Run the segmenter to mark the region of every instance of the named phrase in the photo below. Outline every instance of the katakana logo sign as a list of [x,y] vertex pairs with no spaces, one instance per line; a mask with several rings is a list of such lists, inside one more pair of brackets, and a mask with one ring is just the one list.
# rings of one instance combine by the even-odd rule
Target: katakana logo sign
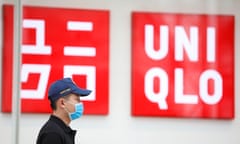
[[[84,102],[86,114],[108,114],[108,92],[109,86],[108,82],[109,74],[109,12],[102,10],[90,10],[68,9],[58,8],[30,7],[24,6],[23,9],[22,32],[23,32],[21,52],[22,53],[21,82],[22,87],[21,90],[22,112],[50,112],[49,103],[47,97],[47,92],[48,88],[53,81],[66,77],[72,77],[75,82],[81,87],[89,89],[93,91],[90,96],[82,98]],[[4,24],[3,41],[4,45],[3,50],[3,82],[2,105],[2,112],[11,112],[12,88],[12,75],[13,39],[13,6],[5,5],[3,8],[3,26]]]

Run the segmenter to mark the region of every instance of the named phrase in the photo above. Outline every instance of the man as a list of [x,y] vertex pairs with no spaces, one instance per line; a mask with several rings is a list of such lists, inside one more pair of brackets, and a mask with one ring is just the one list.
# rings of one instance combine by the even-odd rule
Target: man
[[48,98],[50,101],[53,112],[50,117],[48,121],[44,124],[39,133],[37,140],[37,144],[74,144],[76,131],[71,129],[69,125],[72,119],[73,120],[81,117],[83,113],[83,105],[80,101],[80,97],[84,96],[88,96],[91,92],[90,90],[80,88],[73,82],[71,78],[65,78],[52,83],[51,85],[48,92]]

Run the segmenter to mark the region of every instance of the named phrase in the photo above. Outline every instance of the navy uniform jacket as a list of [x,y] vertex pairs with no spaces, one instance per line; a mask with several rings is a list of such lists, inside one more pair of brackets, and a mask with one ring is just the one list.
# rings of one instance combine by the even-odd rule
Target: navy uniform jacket
[[72,144],[76,143],[74,141],[76,133],[76,131],[71,129],[70,127],[65,124],[62,120],[57,117],[53,115],[51,115],[48,121],[44,124],[39,133],[37,140],[37,144]]

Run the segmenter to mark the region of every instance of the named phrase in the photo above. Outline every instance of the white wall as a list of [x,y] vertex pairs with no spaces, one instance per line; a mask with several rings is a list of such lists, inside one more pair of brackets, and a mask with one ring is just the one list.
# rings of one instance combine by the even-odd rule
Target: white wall
[[[81,144],[94,144],[98,143],[103,144],[161,144],[226,144],[240,144],[240,92],[239,88],[240,84],[240,20],[240,0],[144,0],[80,0],[23,0],[24,5],[44,6],[57,7],[87,9],[104,9],[110,11],[110,104],[110,113],[106,116],[86,116],[72,123],[72,127],[79,130],[77,141],[78,143],[80,138]],[[131,11],[142,11],[165,12],[183,13],[206,14],[228,14],[235,15],[235,118],[232,120],[224,120],[182,119],[170,118],[132,117],[131,114],[131,62]],[[48,119],[48,115],[44,114],[22,114],[20,122],[20,144],[31,144],[35,143],[38,131],[43,123]],[[0,143],[8,144],[12,143],[12,124],[11,115],[0,113]],[[0,3],[13,3],[13,0],[4,0]],[[2,27],[2,17],[0,17],[0,24]],[[2,8],[0,8],[0,13],[2,13]],[[0,43],[2,49],[2,41]],[[2,40],[1,35],[0,40]]]

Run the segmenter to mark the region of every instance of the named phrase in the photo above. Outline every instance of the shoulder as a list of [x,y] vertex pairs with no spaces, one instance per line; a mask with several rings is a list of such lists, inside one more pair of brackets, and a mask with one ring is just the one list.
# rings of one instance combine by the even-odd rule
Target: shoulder
[[56,121],[51,120],[51,117],[42,127],[40,131],[40,133],[63,133],[63,130],[60,125],[55,122]]
[[60,133],[58,134],[64,133],[64,131],[61,125],[63,125],[63,121],[62,123],[61,120],[56,117],[52,115],[51,115],[49,119],[42,127],[40,131],[40,133]]
[[64,131],[56,122],[51,120],[51,117],[42,127],[39,132],[37,140],[37,144],[51,144],[55,143],[60,144],[64,141]]

